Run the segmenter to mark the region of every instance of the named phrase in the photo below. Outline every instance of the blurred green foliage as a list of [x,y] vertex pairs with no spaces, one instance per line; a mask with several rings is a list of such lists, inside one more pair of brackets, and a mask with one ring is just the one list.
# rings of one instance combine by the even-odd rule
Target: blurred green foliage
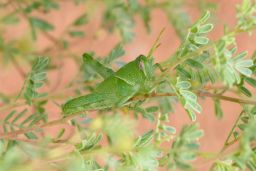
[[[192,1],[178,0],[147,0],[143,1],[133,0],[75,0],[68,2],[60,0],[8,0],[0,2],[0,53],[2,65],[13,65],[25,80],[23,86],[17,94],[10,95],[5,92],[0,92],[0,170],[6,171],[59,170],[71,171],[129,170],[137,170],[150,171],[162,169],[167,170],[197,170],[199,166],[192,162],[200,158],[209,160],[213,163],[210,170],[217,171],[256,170],[255,136],[256,126],[255,118],[256,114],[255,88],[256,84],[256,57],[245,51],[239,52],[236,41],[236,35],[243,33],[253,34],[256,24],[256,0],[243,0],[237,7],[237,23],[232,29],[225,26],[223,35],[214,41],[207,35],[215,28],[211,18],[217,5],[203,0]],[[127,64],[121,59],[125,54],[124,46],[131,44],[136,36],[135,29],[138,20],[142,21],[148,33],[152,30],[151,18],[156,10],[161,11],[167,18],[180,40],[180,45],[170,58],[155,65],[154,77],[149,84],[155,85],[153,93],[134,95],[122,108],[118,107],[99,111],[85,111],[68,116],[60,115],[58,119],[52,120],[48,105],[51,101],[60,109],[65,100],[92,92],[100,82]],[[197,99],[201,97],[211,97],[214,103],[216,117],[220,119],[227,114],[222,109],[222,100],[233,102],[241,106],[242,110],[235,122],[220,152],[200,152],[200,141],[204,133],[197,122],[197,113],[208,113]],[[92,57],[86,58],[82,61],[81,54],[71,51],[71,47],[77,45],[76,40],[96,37],[103,31],[112,34],[118,35],[118,44],[105,56],[97,56],[94,51],[88,52]],[[59,75],[57,79],[57,88],[49,89],[51,82],[47,78],[47,73],[61,69],[57,62],[62,61],[62,56],[68,56],[79,66],[79,73],[67,84],[62,92],[57,92]],[[64,3],[74,4],[74,9],[83,8],[83,12],[72,20],[58,37],[53,33],[61,27],[48,17],[55,13],[61,12]],[[180,103],[187,112],[192,123],[176,128],[171,124],[175,103]],[[25,23],[30,30],[20,37],[11,37],[5,36],[9,29],[18,29]],[[87,26],[95,20],[95,15],[100,17],[100,24],[95,33],[85,32]],[[194,6],[202,15],[193,23],[187,8]],[[49,129],[43,129],[64,123],[69,127],[60,128],[55,135],[49,136]],[[41,36],[53,43],[48,47],[41,49],[36,46]],[[158,46],[159,40],[156,41],[148,55],[151,56]],[[226,150],[234,144],[240,144],[230,151]],[[225,93],[234,93],[237,97],[228,97]],[[3,79],[0,84],[5,84]]]

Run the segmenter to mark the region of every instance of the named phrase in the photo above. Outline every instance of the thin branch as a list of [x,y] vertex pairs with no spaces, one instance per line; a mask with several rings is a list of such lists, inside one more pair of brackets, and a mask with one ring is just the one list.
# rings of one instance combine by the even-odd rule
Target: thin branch
[[[67,117],[59,119],[46,123],[23,129],[6,133],[1,133],[0,135],[0,139],[4,139],[7,138],[28,132],[34,131],[46,127],[54,126],[58,124],[65,123],[70,120],[79,115],[85,113],[83,112],[78,112]],[[242,104],[240,103],[252,104],[256,104],[256,101],[252,100],[248,100],[236,98],[220,95],[213,94],[206,92],[198,92],[197,94],[201,97],[207,97],[218,98],[222,100],[230,101],[232,102]],[[165,97],[172,96],[176,96],[176,94],[172,93],[163,93],[161,94],[153,93],[149,95],[146,95],[136,96],[130,99],[129,101],[135,101],[142,100],[150,98]],[[96,111],[94,110],[89,110],[92,111]]]
[[244,99],[236,98],[222,95],[216,94],[212,94],[208,92],[198,92],[197,94],[202,97],[209,97],[217,99],[222,99],[220,100],[228,101],[241,104],[251,104],[256,105],[256,100]]
[[[251,104],[256,105],[256,100],[244,99],[236,98],[222,95],[216,94],[212,94],[208,92],[205,92],[200,91],[196,92],[197,95],[201,97],[208,97],[215,98],[236,103],[243,104]],[[136,96],[133,98],[132,99],[133,101],[138,100],[143,100],[149,98],[161,97],[172,96],[176,96],[176,94],[174,93],[163,93],[161,94],[153,93],[149,95]]]
[[[9,138],[5,138],[5,140],[12,140],[24,142],[37,146],[39,146],[37,145],[43,141],[44,140],[34,140],[22,138],[14,137],[7,137]],[[48,143],[47,146],[47,147],[52,148],[57,147],[61,145],[66,144],[66,142],[61,140],[61,141],[54,142],[54,141]]]
[[[256,100],[244,99],[236,98],[222,95],[216,94],[212,94],[208,92],[202,92],[198,91],[196,94],[201,97],[209,97],[217,99],[222,99],[220,100],[228,101],[241,104],[251,104],[256,105]],[[130,101],[144,100],[145,99],[150,98],[161,97],[172,96],[176,96],[176,94],[174,93],[164,93],[160,94],[152,93],[153,94],[145,95],[141,95],[133,97]],[[26,102],[24,101],[20,102],[11,103],[7,105],[0,107],[0,112],[2,112],[11,108],[17,107],[19,106],[26,105]],[[58,97],[58,95],[54,96],[51,97]],[[43,100],[40,98],[36,99],[39,100]]]
[[18,102],[10,103],[6,105],[0,107],[0,113],[13,108],[21,106],[26,105],[25,101],[21,102]]
[[16,57],[11,57],[11,61],[13,65],[20,75],[24,78],[26,77],[26,73],[24,72],[22,68],[18,62],[15,58]]
[[74,114],[73,114],[67,117],[55,120],[45,123],[41,124],[26,128],[10,132],[6,133],[1,133],[0,135],[0,139],[8,139],[14,136],[15,136],[29,132],[42,129],[42,128],[54,126],[60,124],[65,123],[70,120],[79,115],[83,114],[85,112],[79,112]]

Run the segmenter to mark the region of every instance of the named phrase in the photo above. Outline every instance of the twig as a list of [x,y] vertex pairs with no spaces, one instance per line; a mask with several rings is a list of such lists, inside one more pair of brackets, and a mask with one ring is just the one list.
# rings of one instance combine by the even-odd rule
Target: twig
[[6,133],[1,133],[0,135],[0,139],[7,139],[11,137],[16,136],[20,134],[24,134],[24,133],[33,131],[38,130],[43,128],[48,127],[54,126],[58,124],[65,123],[70,120],[77,116],[82,114],[83,113],[85,112],[79,112],[74,114],[73,114],[70,116],[63,118],[51,121],[50,122],[38,125],[37,125],[30,127],[18,130]]
[[18,62],[15,58],[16,57],[11,57],[11,61],[16,69],[20,75],[24,78],[26,77],[26,74],[21,67]]
[[[4,139],[8,140],[12,140],[24,142],[29,143],[33,145],[38,146],[39,143],[43,141],[41,140],[34,140],[22,138],[14,137],[9,137]],[[63,144],[66,144],[65,141],[61,141],[63,140],[55,142],[53,141],[49,142],[49,144],[47,144],[47,148],[48,147],[52,148],[57,147]]]
[[251,104],[256,105],[256,100],[245,99],[241,99],[227,96],[216,94],[212,94],[208,92],[198,92],[197,94],[202,97],[210,97],[219,99],[232,102],[242,104]]
[[1,107],[0,108],[0,113],[12,108],[20,106],[26,105],[25,101],[21,102],[17,102],[8,104]]
[[[44,124],[38,125],[32,127],[19,130],[6,133],[1,133],[0,135],[0,139],[4,139],[7,138],[28,132],[44,128],[44,127],[48,127],[56,125],[62,123],[64,123],[85,112],[78,112],[67,117],[55,120]],[[201,97],[206,97],[219,98],[219,99],[233,102],[241,104],[241,103],[252,104],[256,104],[256,101],[252,100],[248,100],[236,98],[220,95],[213,94],[206,92],[198,92],[197,94]],[[149,95],[136,96],[130,99],[129,101],[134,101],[143,100],[149,98],[163,97],[172,96],[176,96],[176,94],[172,93],[165,93],[159,94],[153,93]],[[92,111],[96,111],[94,110],[89,110]],[[88,112],[87,110],[86,112]]]
[[[212,94],[208,92],[203,92],[199,91],[195,93],[197,94],[197,95],[201,97],[206,97],[217,98],[223,100],[232,102],[242,104],[252,104],[256,105],[256,100],[245,99],[241,99],[227,96],[216,94]],[[148,98],[160,97],[171,96],[176,96],[176,94],[172,93],[163,93],[161,94],[153,93],[149,95],[136,96],[133,98],[132,99],[133,101],[138,100],[142,100]]]
[[[216,94],[212,94],[208,92],[204,92],[198,91],[197,94],[198,96],[203,97],[219,98],[219,99],[236,103],[243,104],[251,104],[256,105],[256,100],[244,99],[236,98],[222,95]],[[176,94],[174,93],[164,93],[160,94],[152,93],[153,94],[145,95],[141,95],[133,97],[130,101],[145,100],[143,99],[150,98],[160,97],[171,96],[176,96]],[[11,108],[20,106],[25,105],[26,105],[25,101],[21,101],[23,102],[19,102],[11,103],[2,107],[0,107],[0,112],[2,112]],[[43,100],[40,98],[36,100]],[[55,97],[54,95],[53,97]],[[56,97],[58,97],[57,95]]]

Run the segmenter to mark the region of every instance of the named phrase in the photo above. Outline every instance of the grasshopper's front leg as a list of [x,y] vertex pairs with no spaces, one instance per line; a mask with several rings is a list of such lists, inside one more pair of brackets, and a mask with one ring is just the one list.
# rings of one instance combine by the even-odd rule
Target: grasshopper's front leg
[[168,69],[166,68],[164,69],[159,63],[155,63],[154,66],[159,68],[161,72],[164,72]]

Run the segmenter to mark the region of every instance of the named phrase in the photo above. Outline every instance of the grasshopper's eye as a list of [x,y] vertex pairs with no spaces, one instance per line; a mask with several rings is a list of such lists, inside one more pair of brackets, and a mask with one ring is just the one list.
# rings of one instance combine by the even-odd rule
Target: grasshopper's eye
[[143,61],[141,60],[139,63],[139,67],[143,72],[145,70],[145,66]]

